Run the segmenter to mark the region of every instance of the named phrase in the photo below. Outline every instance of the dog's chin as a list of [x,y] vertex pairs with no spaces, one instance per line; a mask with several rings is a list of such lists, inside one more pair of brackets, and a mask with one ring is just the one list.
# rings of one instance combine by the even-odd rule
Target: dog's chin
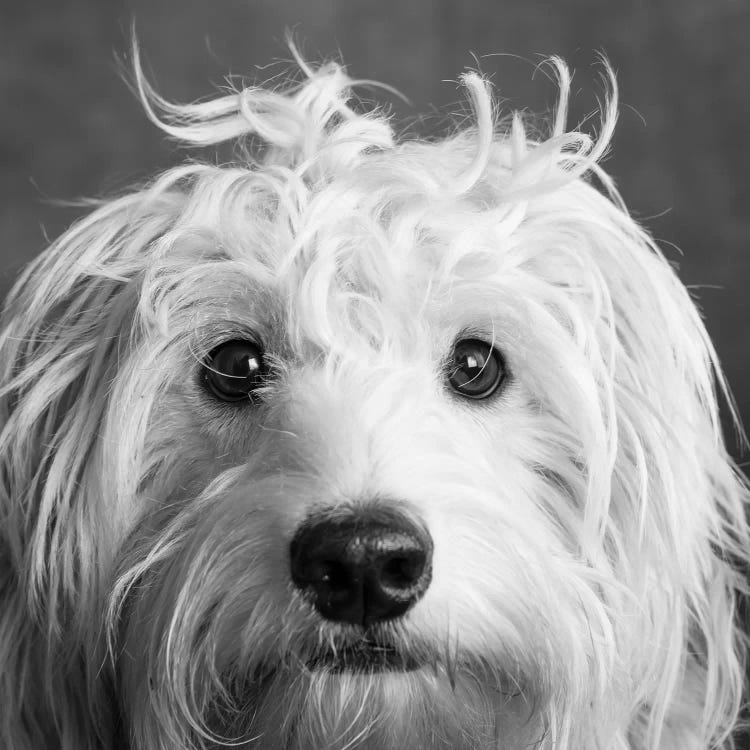
[[[370,750],[389,750],[394,747],[426,748],[449,747],[459,750],[487,750],[498,747],[498,737],[510,738],[506,747],[532,746],[542,733],[537,723],[530,719],[535,696],[524,692],[516,679],[477,656],[460,652],[451,656],[438,652],[438,644],[415,643],[393,636],[392,640],[365,638],[317,645],[314,654],[285,653],[275,662],[255,671],[241,683],[232,685],[227,692],[231,699],[229,705],[218,704],[214,713],[207,718],[207,728],[216,735],[239,745],[249,737],[260,750],[306,750],[317,747],[361,747]],[[340,738],[340,744],[331,744],[331,737]],[[435,737],[446,738],[438,744]]]
[[340,649],[328,648],[318,653],[305,664],[311,672],[325,671],[335,673],[346,673],[412,672],[424,666],[424,660],[391,644],[367,640],[363,640],[352,645],[348,645]]

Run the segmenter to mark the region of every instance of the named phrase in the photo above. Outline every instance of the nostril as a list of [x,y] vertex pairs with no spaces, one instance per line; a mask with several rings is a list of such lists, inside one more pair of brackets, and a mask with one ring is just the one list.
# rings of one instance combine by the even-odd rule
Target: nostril
[[323,617],[331,620],[367,625],[375,621],[395,618],[404,614],[426,591],[431,579],[432,540],[425,530],[400,514],[380,508],[376,511],[340,515],[320,514],[309,519],[300,527],[290,546],[291,579]]
[[423,554],[413,553],[408,556],[393,557],[387,560],[383,566],[381,578],[384,585],[390,588],[399,589],[407,589],[412,587],[418,580],[424,571],[425,565],[425,557]]

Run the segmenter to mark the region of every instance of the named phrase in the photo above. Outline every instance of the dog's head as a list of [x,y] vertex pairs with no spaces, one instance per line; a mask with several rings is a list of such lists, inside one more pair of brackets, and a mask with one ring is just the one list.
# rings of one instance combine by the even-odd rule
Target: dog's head
[[743,656],[733,605],[750,539],[742,515],[747,493],[723,447],[715,398],[716,360],[695,306],[649,236],[630,218],[597,161],[607,150],[616,115],[613,88],[597,140],[565,127],[569,79],[564,65],[554,62],[562,92],[547,138],[530,139],[520,115],[500,126],[487,83],[473,73],[464,77],[476,124],[439,141],[397,140],[386,116],[350,105],[352,82],[338,65],[307,68],[305,82],[282,91],[250,88],[193,106],[169,106],[138,79],[149,113],[168,134],[200,146],[236,138],[240,156],[231,167],[192,163],[170,170],[143,189],[103,204],[72,228],[27,270],[7,302],[1,335],[0,536],[0,736],[10,748],[175,748],[247,741],[255,748],[339,748],[704,747],[727,736],[739,711]]

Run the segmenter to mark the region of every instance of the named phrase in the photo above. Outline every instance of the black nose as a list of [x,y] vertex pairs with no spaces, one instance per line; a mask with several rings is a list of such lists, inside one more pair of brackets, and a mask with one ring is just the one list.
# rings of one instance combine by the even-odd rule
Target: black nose
[[424,594],[431,580],[432,541],[427,531],[399,514],[381,508],[342,515],[319,514],[304,522],[292,541],[290,549],[292,581],[309,598],[322,616],[330,620],[368,626],[374,622],[400,617]]

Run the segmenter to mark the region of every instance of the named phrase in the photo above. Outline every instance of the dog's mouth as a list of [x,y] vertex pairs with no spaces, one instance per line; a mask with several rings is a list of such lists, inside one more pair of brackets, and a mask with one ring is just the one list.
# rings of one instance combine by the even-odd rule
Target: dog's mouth
[[391,644],[367,640],[363,640],[354,644],[350,644],[340,648],[328,648],[315,654],[316,655],[305,663],[310,671],[326,670],[334,673],[349,672],[407,672],[416,670],[424,666],[424,662],[413,654],[404,651]]

